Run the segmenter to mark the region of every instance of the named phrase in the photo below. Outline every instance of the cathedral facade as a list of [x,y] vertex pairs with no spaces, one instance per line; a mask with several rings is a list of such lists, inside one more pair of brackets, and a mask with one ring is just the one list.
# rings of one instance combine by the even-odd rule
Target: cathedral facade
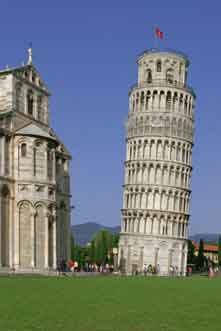
[[187,84],[187,79],[189,60],[185,55],[174,51],[160,51],[153,48],[144,52],[138,59],[138,83],[132,87],[129,93],[129,114],[127,122],[125,177],[122,216],[122,223],[119,247],[119,265],[128,274],[138,271],[142,271],[145,265],[155,267],[161,275],[168,275],[172,269],[180,274],[185,275],[187,259],[187,246],[189,215],[190,192],[190,181],[192,170],[192,156],[194,121],[194,111],[195,95],[193,90]]
[[70,253],[70,203],[69,164],[72,157],[49,125],[49,91],[32,62],[32,51],[30,48],[28,63],[17,68],[10,68],[0,71],[0,269],[28,270],[41,271],[52,269],[56,269],[58,264],[63,260],[68,261]]

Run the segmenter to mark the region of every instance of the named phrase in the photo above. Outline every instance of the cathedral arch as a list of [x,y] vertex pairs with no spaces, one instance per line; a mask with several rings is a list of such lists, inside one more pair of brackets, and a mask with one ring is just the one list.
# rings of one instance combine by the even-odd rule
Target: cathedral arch
[[35,264],[38,269],[44,269],[46,260],[45,262],[46,257],[45,253],[46,245],[46,231],[48,230],[48,226],[46,223],[46,206],[41,202],[37,202],[39,203],[35,204],[35,208],[36,212],[34,222],[35,252]]
[[27,155],[27,144],[26,143],[22,143],[20,146],[21,152],[21,157],[26,157]]
[[27,201],[23,201],[18,204],[19,214],[19,263],[20,267],[25,268],[30,268],[32,267],[33,257],[34,252],[33,251],[33,237],[31,236],[32,226],[31,221],[32,223],[32,217],[31,219],[32,212],[32,208],[31,204]]

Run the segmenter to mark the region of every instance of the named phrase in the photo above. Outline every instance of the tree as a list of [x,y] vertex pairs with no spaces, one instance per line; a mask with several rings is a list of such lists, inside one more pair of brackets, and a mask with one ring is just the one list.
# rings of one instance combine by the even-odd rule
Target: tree
[[100,264],[113,263],[113,247],[117,247],[118,246],[119,236],[118,234],[112,234],[108,231],[104,230],[101,230],[95,235],[90,244],[89,249],[89,257],[90,263],[96,263],[100,265]]
[[221,235],[219,235],[218,248],[218,259],[219,269],[221,266]]
[[75,242],[74,237],[75,236],[71,235],[71,259],[74,260],[75,252]]
[[194,264],[195,262],[195,248],[191,240],[188,240],[188,250],[187,263],[190,264]]
[[197,267],[200,271],[201,270],[204,268],[204,263],[205,259],[204,254],[204,244],[202,239],[200,239],[199,247],[198,251],[198,255],[196,261]]
[[89,247],[89,258],[91,263],[94,263],[96,254],[95,240],[93,239],[91,242],[90,246]]
[[118,247],[119,241],[119,237],[120,237],[119,233],[114,233],[116,234],[113,234],[112,238],[113,236],[112,244],[113,242],[113,247]]

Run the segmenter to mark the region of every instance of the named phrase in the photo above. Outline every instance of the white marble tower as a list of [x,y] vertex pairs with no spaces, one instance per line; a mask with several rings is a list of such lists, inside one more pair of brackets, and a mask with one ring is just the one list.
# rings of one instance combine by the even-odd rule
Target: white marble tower
[[184,275],[186,268],[190,194],[190,181],[192,169],[192,154],[194,122],[194,105],[195,95],[193,90],[187,86],[187,77],[189,62],[187,56],[174,51],[162,51],[151,48],[138,57],[138,83],[132,87],[129,93],[129,114],[127,124],[125,175],[125,181],[123,197],[122,223],[119,247],[119,265],[127,274],[131,274],[134,270],[142,271],[144,264],[158,266],[161,275],[167,275],[171,266],[176,267],[179,273]]

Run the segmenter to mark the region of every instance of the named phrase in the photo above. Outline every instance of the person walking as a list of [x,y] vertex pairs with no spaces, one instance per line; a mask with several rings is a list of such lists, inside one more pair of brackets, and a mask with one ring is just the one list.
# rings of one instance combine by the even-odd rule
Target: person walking
[[147,270],[148,272],[147,264],[144,264],[143,270],[144,274],[144,276],[147,276]]
[[208,278],[211,279],[213,278],[214,274],[212,267],[210,266],[208,269]]

